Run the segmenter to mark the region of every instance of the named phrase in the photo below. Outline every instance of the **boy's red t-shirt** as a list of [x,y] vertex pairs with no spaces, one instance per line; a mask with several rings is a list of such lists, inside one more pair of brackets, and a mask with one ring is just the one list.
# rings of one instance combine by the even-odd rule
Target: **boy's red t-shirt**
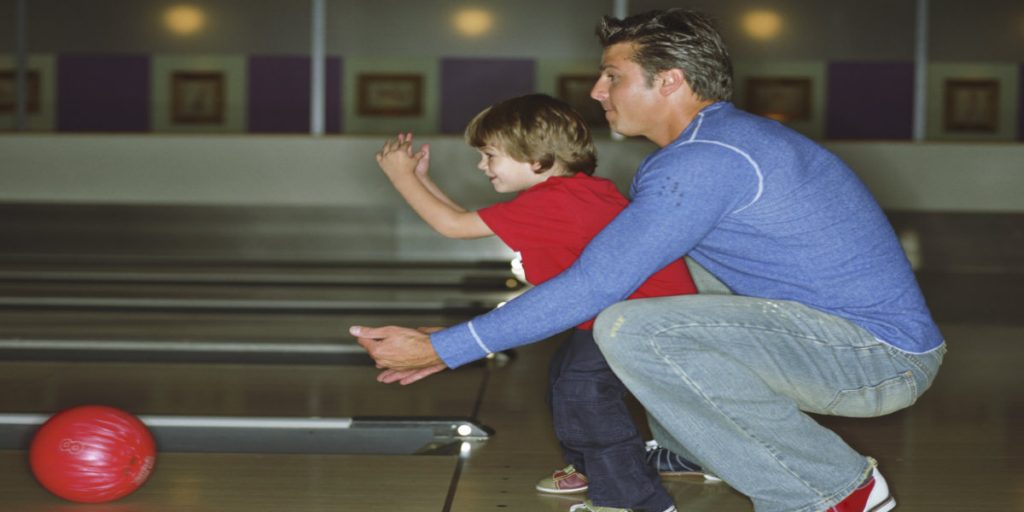
[[[611,181],[581,173],[571,176],[556,176],[519,193],[513,200],[492,205],[477,211],[481,218],[495,234],[513,250],[520,252],[528,283],[536,285],[554,277],[573,264],[590,240],[629,203]],[[696,289],[683,260],[679,259],[654,274],[631,295],[629,299],[696,293]],[[582,329],[591,329],[593,323],[593,319],[577,326]]]

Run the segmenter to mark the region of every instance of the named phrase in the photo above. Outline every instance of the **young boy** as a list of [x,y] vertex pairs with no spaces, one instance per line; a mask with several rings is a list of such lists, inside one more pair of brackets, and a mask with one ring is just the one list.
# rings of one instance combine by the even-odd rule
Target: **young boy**
[[[436,231],[449,238],[469,239],[497,235],[520,257],[527,281],[534,285],[556,276],[575,261],[589,241],[628,204],[611,181],[592,176],[597,160],[589,129],[582,117],[566,104],[547,95],[533,94],[503,101],[482,111],[468,124],[464,139],[481,153],[479,167],[497,192],[519,194],[512,200],[469,212],[444,194],[428,176],[429,145],[413,153],[411,134],[401,134],[387,141],[376,157],[381,169],[412,208]],[[700,474],[700,467],[656,446],[645,447],[624,402],[625,388],[608,366],[592,338],[592,319],[578,326],[552,359],[550,370],[550,398],[555,429],[569,466],[538,482],[538,491],[562,494],[588,492],[592,503],[604,510],[675,511],[672,500],[660,483],[658,471]],[[630,298],[651,297],[697,293],[683,261],[679,259],[649,278]]]

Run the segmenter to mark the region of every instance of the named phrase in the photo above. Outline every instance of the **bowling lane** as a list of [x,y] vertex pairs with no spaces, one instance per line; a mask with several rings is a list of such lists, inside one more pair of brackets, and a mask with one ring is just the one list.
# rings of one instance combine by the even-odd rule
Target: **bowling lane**
[[166,415],[280,417],[431,416],[472,416],[486,369],[482,366],[445,372],[412,386],[388,386],[375,381],[377,370],[371,366],[220,364],[196,364],[104,362],[0,361],[0,413],[49,413],[75,405],[95,403],[117,407],[139,414]]
[[21,512],[195,512],[366,511],[437,512],[443,510],[458,458],[451,457],[332,455],[160,453],[152,476],[138,491],[115,502],[95,505],[73,504],[50,495],[35,482],[27,467],[25,451],[0,451],[0,509]]
[[440,313],[418,314],[379,313],[335,314],[331,313],[311,314],[202,311],[183,313],[178,311],[50,309],[0,309],[0,358],[23,360],[89,360],[288,363],[324,364],[371,364],[370,360],[347,332],[349,325],[401,325],[417,327],[450,325],[465,320],[465,316]]
[[513,277],[507,264],[499,262],[345,262],[317,263],[249,261],[215,263],[183,260],[160,261],[103,259],[27,261],[14,258],[0,263],[0,305],[9,308],[90,308],[202,310],[206,309],[279,311],[325,310],[332,311],[352,310],[427,311],[445,309],[478,313],[512,297],[521,290],[522,284]]
[[369,364],[368,358],[347,333],[348,325],[374,325],[449,326],[492,308],[522,291],[509,287],[507,265],[498,270],[493,263],[370,264],[337,262],[332,264],[252,263],[235,265],[185,262],[124,264],[119,261],[9,263],[0,272],[0,356],[13,359],[206,361]]
[[237,262],[231,264],[181,261],[171,262],[65,261],[0,261],[0,282],[13,283],[54,282],[125,282],[148,283],[282,285],[294,285],[396,287],[413,288],[418,287],[480,289],[516,289],[523,285],[511,275],[508,264],[503,262],[367,262],[306,263]]
[[100,311],[64,309],[20,310],[0,310],[0,339],[96,339],[125,340],[146,339],[171,341],[202,340],[230,341],[235,340],[261,341],[336,342],[341,338],[352,340],[346,331],[349,325],[377,325],[442,326],[466,319],[461,315],[448,315],[441,312],[420,314],[380,313],[371,312],[350,314],[293,314],[287,313],[266,315],[243,312],[224,312],[214,311],[184,314],[171,311]]
[[515,296],[519,292],[510,290],[490,291],[440,290],[415,288],[374,288],[328,287],[303,285],[284,286],[158,283],[160,284],[37,282],[28,284],[18,283],[0,283],[0,305],[11,307],[72,307],[141,309],[229,309],[296,310],[310,309],[325,310],[407,310],[418,311],[448,309],[479,310],[488,309]]
[[[316,419],[375,417],[466,417],[476,414],[488,369],[474,366],[440,374],[415,385],[403,387],[376,383],[376,368],[302,365],[109,363],[67,362],[20,362],[0,361],[0,413],[50,413],[78,404],[96,403],[118,407],[142,416],[204,416],[241,419],[253,418]],[[152,477],[140,491],[108,505],[73,505],[75,511],[176,510],[246,511],[273,510],[374,510],[379,503],[387,503],[387,510],[442,511],[453,481],[458,477],[459,456],[441,454],[434,456],[386,455],[246,453],[190,453],[161,451]],[[0,509],[29,512],[61,510],[72,506],[50,495],[31,479],[24,450],[0,450]]]

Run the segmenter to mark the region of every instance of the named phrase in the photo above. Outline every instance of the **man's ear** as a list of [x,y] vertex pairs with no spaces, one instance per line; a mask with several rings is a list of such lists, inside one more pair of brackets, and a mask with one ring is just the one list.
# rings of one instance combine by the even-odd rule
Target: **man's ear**
[[673,68],[659,73],[658,77],[660,84],[659,91],[666,96],[674,92],[686,84],[684,75],[681,69]]

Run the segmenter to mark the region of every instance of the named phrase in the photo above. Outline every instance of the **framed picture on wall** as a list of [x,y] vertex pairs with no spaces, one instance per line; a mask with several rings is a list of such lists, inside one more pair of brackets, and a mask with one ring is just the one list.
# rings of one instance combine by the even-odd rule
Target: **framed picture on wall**
[[224,73],[217,71],[174,71],[171,76],[171,119],[174,124],[222,124],[224,120],[224,107],[225,103],[224,94]]
[[811,119],[811,79],[806,77],[751,77],[746,80],[746,111],[782,122],[805,121]]
[[590,93],[599,75],[561,75],[558,80],[558,97],[567,103],[581,114],[588,124],[592,126],[606,126],[607,122],[601,104],[590,97]]
[[423,111],[423,76],[418,74],[359,74],[358,79],[358,100],[357,111],[360,116],[421,116]]
[[[0,113],[14,113],[16,109],[17,90],[16,73],[12,68],[5,70],[0,70]],[[40,73],[36,70],[27,70],[26,76],[27,113],[38,113],[40,110]]]
[[944,90],[945,107],[944,118],[944,127],[947,132],[970,132],[993,133],[997,131],[998,125],[999,99],[999,82],[994,79],[946,79]]

